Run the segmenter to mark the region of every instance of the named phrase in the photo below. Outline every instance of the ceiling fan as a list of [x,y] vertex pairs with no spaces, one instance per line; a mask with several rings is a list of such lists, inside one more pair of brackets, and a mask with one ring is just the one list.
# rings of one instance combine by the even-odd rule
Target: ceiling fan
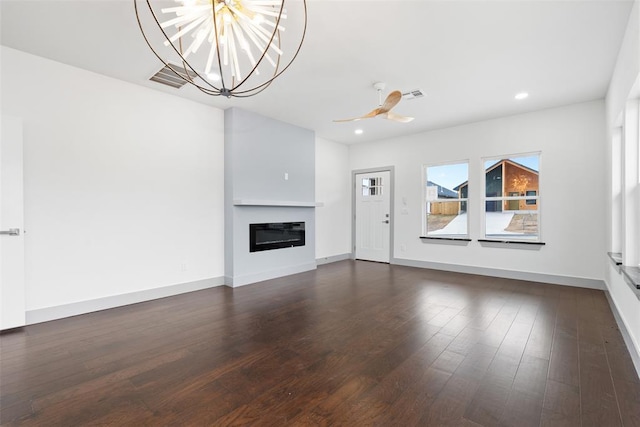
[[379,99],[379,106],[363,116],[354,118],[346,119],[334,120],[334,122],[348,122],[377,117],[379,116],[386,119],[403,123],[407,123],[415,119],[414,118],[396,114],[390,111],[394,107],[399,103],[402,97],[402,93],[397,90],[390,93],[382,103],[382,91],[386,86],[386,84],[382,82],[377,82],[372,86],[377,90]]

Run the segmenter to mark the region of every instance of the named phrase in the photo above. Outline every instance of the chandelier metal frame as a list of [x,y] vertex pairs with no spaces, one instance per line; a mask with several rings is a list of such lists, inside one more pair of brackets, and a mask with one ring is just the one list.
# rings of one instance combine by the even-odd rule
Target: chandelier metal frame
[[307,27],[307,9],[306,0],[302,0],[304,19],[302,33],[294,54],[285,66],[281,68],[282,55],[278,54],[275,61],[269,58],[269,62],[275,63],[273,74],[269,74],[265,81],[256,77],[258,68],[268,55],[267,51],[277,43],[277,50],[281,49],[280,22],[285,12],[285,0],[281,1],[279,10],[274,8],[273,17],[277,13],[272,32],[259,57],[250,70],[245,72],[244,76],[239,79],[230,75],[229,69],[230,65],[225,65],[221,56],[224,46],[221,40],[221,32],[219,16],[220,12],[215,10],[218,3],[224,6],[231,0],[207,0],[211,5],[212,20],[215,37],[210,42],[215,43],[215,53],[217,61],[217,68],[220,78],[220,85],[216,84],[210,81],[202,70],[192,64],[186,57],[189,53],[184,51],[182,44],[182,37],[177,37],[176,41],[171,40],[152,5],[150,0],[144,0],[150,15],[164,38],[165,47],[170,47],[173,52],[179,56],[176,62],[181,62],[183,68],[179,69],[162,55],[153,45],[143,27],[138,4],[142,0],[133,0],[137,23],[147,45],[158,59],[184,81],[207,95],[244,98],[256,95],[263,91],[278,77],[287,70],[298,56],[305,38]]

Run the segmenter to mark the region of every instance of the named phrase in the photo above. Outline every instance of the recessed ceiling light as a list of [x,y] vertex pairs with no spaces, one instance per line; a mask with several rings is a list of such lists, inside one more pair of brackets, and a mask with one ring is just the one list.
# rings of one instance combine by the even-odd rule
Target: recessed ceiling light
[[516,94],[515,97],[516,100],[522,100],[528,97],[530,95],[526,92],[523,92]]
[[357,135],[359,135],[363,134],[363,130],[361,129],[357,129],[353,132]]
[[221,79],[220,75],[219,74],[214,72],[211,72],[206,75],[209,80],[214,81],[220,81]]

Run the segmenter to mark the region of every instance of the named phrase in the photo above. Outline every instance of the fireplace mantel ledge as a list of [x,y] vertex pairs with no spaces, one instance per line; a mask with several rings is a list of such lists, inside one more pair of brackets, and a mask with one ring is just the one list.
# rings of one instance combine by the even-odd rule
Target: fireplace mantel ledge
[[268,200],[241,199],[240,199],[233,200],[233,206],[258,206],[291,207],[307,207],[311,208],[324,206],[322,202],[310,202],[290,201]]

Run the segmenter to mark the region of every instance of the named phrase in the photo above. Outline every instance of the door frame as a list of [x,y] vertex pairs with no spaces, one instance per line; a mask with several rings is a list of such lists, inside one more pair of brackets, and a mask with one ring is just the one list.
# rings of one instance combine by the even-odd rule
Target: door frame
[[384,172],[389,172],[390,177],[389,188],[390,217],[389,230],[389,264],[394,264],[394,225],[395,221],[394,206],[394,198],[395,166],[382,166],[380,167],[352,170],[352,184],[351,188],[352,192],[351,202],[351,231],[351,252],[350,259],[355,260],[356,248],[356,187],[357,189],[356,175],[365,173]]

